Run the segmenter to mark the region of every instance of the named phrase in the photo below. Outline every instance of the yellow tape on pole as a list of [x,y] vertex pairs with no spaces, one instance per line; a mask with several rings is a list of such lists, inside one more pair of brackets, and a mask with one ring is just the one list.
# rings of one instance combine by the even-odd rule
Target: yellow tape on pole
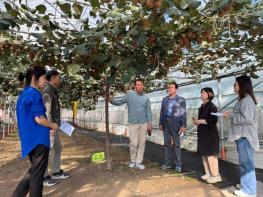
[[76,117],[77,115],[77,101],[74,101],[73,104],[73,117]]

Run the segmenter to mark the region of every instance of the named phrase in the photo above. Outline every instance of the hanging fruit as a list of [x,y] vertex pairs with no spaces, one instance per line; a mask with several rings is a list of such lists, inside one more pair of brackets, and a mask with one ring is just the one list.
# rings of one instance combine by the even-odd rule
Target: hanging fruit
[[161,7],[163,0],[146,0],[145,3],[146,7],[150,9],[159,9]]

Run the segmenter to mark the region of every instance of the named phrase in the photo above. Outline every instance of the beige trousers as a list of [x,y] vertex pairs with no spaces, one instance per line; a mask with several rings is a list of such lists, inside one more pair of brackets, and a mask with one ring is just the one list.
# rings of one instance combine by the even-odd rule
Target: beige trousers
[[145,147],[146,136],[147,130],[147,123],[143,124],[129,124],[128,128],[129,128],[130,147],[130,154],[131,162],[142,163],[144,155]]
[[219,171],[218,158],[217,156],[202,156],[202,159],[205,171],[206,174],[212,176],[217,176],[219,175]]

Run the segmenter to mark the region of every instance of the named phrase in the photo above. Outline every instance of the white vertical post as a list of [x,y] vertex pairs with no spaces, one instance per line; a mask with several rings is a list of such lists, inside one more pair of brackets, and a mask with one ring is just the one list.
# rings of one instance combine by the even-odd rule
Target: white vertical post
[[111,108],[111,112],[110,115],[112,115],[112,127],[111,132],[114,133],[113,130],[114,132],[114,116],[115,118],[114,113],[115,113],[114,106],[109,107]]
[[5,137],[5,128],[6,114],[6,103],[4,100],[4,104],[3,115],[3,140]]
[[127,104],[125,107],[125,123],[124,121],[125,127],[125,132],[127,138],[128,136],[127,137],[128,134],[128,129],[127,120],[128,116],[127,109]]
[[7,115],[8,122],[8,126],[7,124],[8,128],[8,136],[10,133],[10,101],[8,98],[8,103],[9,101],[8,106],[8,117]]

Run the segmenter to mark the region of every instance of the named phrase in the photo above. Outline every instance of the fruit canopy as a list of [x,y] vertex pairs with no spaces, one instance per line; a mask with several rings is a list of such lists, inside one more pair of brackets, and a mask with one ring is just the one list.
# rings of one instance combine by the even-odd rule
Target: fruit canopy
[[[19,85],[17,81],[17,73],[25,71],[29,64],[38,65],[43,65],[57,68],[63,72],[63,83],[62,92],[66,104],[77,99],[87,100],[88,105],[105,93],[105,83],[111,83],[111,91],[126,92],[130,87],[128,82],[141,75],[154,86],[153,80],[162,79],[169,73],[170,69],[182,72],[198,81],[205,74],[216,78],[219,72],[225,72],[229,69],[242,68],[256,78],[255,72],[263,66],[262,60],[263,52],[263,5],[261,1],[252,4],[250,0],[215,0],[211,1],[183,0],[92,0],[73,1],[75,0],[58,1],[44,0],[44,4],[35,2],[33,6],[28,5],[22,0],[17,1],[5,0],[0,15],[0,68],[1,94],[17,94]],[[66,26],[59,22],[59,18],[67,22]],[[52,7],[55,12],[49,12]],[[72,21],[78,21],[76,26]]]

